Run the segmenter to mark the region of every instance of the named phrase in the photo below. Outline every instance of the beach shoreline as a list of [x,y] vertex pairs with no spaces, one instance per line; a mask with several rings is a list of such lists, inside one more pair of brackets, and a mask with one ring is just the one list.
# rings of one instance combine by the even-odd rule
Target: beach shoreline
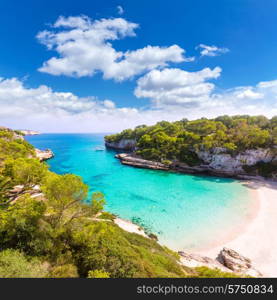
[[[251,259],[254,268],[260,271],[264,277],[277,277],[277,238],[275,231],[277,224],[277,183],[268,181],[248,181],[243,183],[249,190],[251,198],[253,202],[250,212],[240,225],[219,237],[216,242],[203,248],[193,249],[174,249],[177,251],[184,251],[188,253],[195,254],[216,259],[221,250],[225,247],[235,250],[240,254]],[[130,221],[124,220],[120,218],[116,218],[115,223],[124,230],[142,235],[147,236],[142,228]]]
[[114,223],[120,227],[122,229],[126,231],[131,233],[135,233],[148,238],[148,236],[143,229],[139,226],[128,220],[123,219],[118,217],[117,216],[114,220]]
[[249,188],[252,195],[251,196],[254,202],[253,205],[253,210],[251,214],[244,224],[229,234],[224,239],[224,241],[220,240],[217,244],[207,248],[193,251],[195,253],[207,256],[215,259],[222,248],[227,247],[232,249],[244,256],[250,258],[255,268],[262,272],[263,276],[268,277],[277,277],[277,236],[275,232],[277,225],[277,186],[276,182],[262,181],[254,181],[252,182],[246,182],[245,186]]

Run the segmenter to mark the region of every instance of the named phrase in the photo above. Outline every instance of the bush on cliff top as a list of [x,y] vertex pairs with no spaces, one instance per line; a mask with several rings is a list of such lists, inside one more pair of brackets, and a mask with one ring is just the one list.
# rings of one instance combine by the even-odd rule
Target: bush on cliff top
[[137,141],[137,148],[136,153],[142,157],[149,160],[160,161],[168,160],[172,161],[176,160],[187,163],[190,165],[196,165],[201,163],[196,154],[198,150],[208,150],[216,147],[220,147],[224,148],[232,154],[248,149],[265,148],[272,148],[277,145],[277,116],[270,119],[263,116],[249,116],[245,115],[241,116],[221,116],[214,119],[209,119],[203,118],[191,121],[184,119],[180,121],[170,122],[163,121],[151,126],[137,126],[134,130],[128,129],[116,134],[105,137],[106,141],[113,141],[117,142],[126,138],[131,138]]

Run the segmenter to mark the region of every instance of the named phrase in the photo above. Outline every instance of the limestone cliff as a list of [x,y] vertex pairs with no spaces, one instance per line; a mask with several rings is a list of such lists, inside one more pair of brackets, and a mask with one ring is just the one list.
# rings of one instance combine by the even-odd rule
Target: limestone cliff
[[198,157],[203,161],[205,165],[207,165],[211,168],[217,170],[225,171],[236,174],[245,172],[243,166],[252,166],[260,162],[269,163],[267,162],[277,161],[277,156],[272,149],[253,149],[247,150],[236,155],[232,155],[227,152],[225,148],[215,148],[208,151],[201,151],[197,152]]
[[136,140],[132,139],[123,139],[117,142],[105,142],[106,147],[114,149],[123,150],[125,150],[134,151],[136,146]]
[[28,135],[37,135],[40,133],[38,131],[30,130],[19,130],[23,133],[21,134]]
[[177,161],[173,161],[169,164],[153,161],[143,159],[135,154],[136,146],[135,140],[125,140],[123,139],[115,143],[106,143],[106,146],[111,148],[132,151],[134,152],[130,154],[123,153],[115,156],[120,159],[122,164],[128,165],[141,168],[145,168],[161,170],[173,170],[185,173],[196,174],[206,174],[218,176],[234,177],[242,179],[246,179],[254,177],[259,178],[259,173],[255,168],[259,163],[270,164],[271,169],[270,174],[273,179],[277,179],[277,148],[271,149],[267,148],[251,149],[232,154],[224,148],[215,148],[208,150],[203,150],[195,152],[199,159],[200,163],[194,166],[190,166],[183,162]]
[[42,150],[36,148],[35,151],[36,156],[40,161],[44,161],[49,159],[55,156],[54,155],[54,154],[50,149]]

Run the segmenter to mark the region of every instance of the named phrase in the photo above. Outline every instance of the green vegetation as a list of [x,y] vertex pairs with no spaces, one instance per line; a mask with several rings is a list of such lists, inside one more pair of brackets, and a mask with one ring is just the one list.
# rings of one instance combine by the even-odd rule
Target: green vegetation
[[24,184],[27,188],[37,184],[40,184],[46,175],[48,169],[46,165],[40,163],[37,159],[31,158],[8,158],[5,160],[5,164],[2,171],[2,175],[3,175],[11,181],[13,185],[17,185]]
[[47,273],[44,267],[41,263],[37,258],[29,258],[22,253],[17,250],[8,249],[0,252],[0,278],[26,278],[41,277],[45,277]]
[[113,221],[115,216],[102,210],[105,203],[104,195],[99,192],[93,194],[88,205],[88,186],[82,182],[81,178],[72,174],[58,175],[49,171],[46,164],[40,162],[35,158],[33,147],[21,139],[13,131],[0,127],[0,273],[0,277],[46,277],[51,278],[78,277],[101,278],[130,277],[202,277],[202,273],[182,267],[178,262],[179,258],[178,254],[160,245],[155,241],[136,234],[127,232],[118,227]]
[[210,150],[216,148],[222,148],[222,151],[234,155],[247,149],[268,148],[274,149],[277,144],[277,116],[270,119],[263,116],[255,116],[240,115],[232,117],[226,116],[221,116],[214,119],[209,119],[203,118],[191,121],[184,119],[180,121],[172,122],[161,121],[152,126],[141,125],[137,127],[133,130],[129,129],[125,130],[118,134],[110,135],[105,137],[106,142],[117,142],[123,139],[132,139],[136,141],[136,153],[143,158],[156,161],[163,162],[168,165],[172,162],[177,161],[184,162],[191,166],[200,164],[201,160],[198,157],[197,152],[201,150]]
[[266,178],[271,178],[272,176],[272,174],[276,173],[277,167],[277,161],[274,161],[269,163],[263,162],[259,162],[252,166],[243,166],[244,170],[247,172],[265,177]]
[[[0,197],[0,277],[89,277],[93,278],[114,277],[181,277],[186,276],[186,272],[180,267],[174,254],[150,239],[126,232],[113,223],[114,216],[106,212],[102,212],[105,201],[103,194],[98,192],[93,194],[90,204],[86,204],[88,196],[88,186],[83,183],[81,178],[72,174],[58,175],[49,171],[46,164],[40,162],[35,158],[33,147],[21,139],[11,130],[0,128],[0,184],[1,190]],[[9,192],[19,185],[22,187],[16,197],[11,197]],[[34,197],[32,191],[39,186],[40,193],[39,197]]]
[[101,270],[96,270],[98,269],[91,271],[88,272],[88,278],[110,278],[110,277],[109,273]]
[[[210,269],[206,267],[202,266],[204,267],[196,267],[194,270],[199,278],[234,278],[243,277],[233,273],[220,271],[219,269]],[[246,276],[244,277],[248,277],[250,276]],[[193,275],[192,277],[194,277]]]

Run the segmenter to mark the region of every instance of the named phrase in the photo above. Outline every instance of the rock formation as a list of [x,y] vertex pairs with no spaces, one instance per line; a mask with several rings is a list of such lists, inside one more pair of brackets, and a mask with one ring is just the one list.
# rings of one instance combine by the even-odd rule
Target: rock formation
[[135,155],[123,153],[121,154],[117,154],[115,157],[119,159],[120,159],[121,163],[123,164],[132,166],[140,168],[145,168],[159,170],[169,170],[169,167],[164,164],[157,162],[146,160],[133,156]]
[[204,266],[212,269],[216,269],[216,268],[224,272],[231,272],[233,271],[221,264],[221,263],[214,259],[196,254],[186,253],[182,251],[177,252],[180,256],[180,261],[182,265],[193,268],[198,267]]
[[273,150],[269,149],[250,149],[233,156],[226,151],[226,149],[217,147],[219,148],[214,148],[208,151],[201,151],[197,152],[198,157],[203,161],[203,164],[207,165],[211,169],[228,172],[234,174],[244,174],[245,172],[242,166],[252,166],[258,163],[258,162],[262,162],[267,163],[272,161],[277,160],[277,157]]
[[41,161],[44,161],[49,159],[53,157],[54,157],[54,153],[49,149],[44,150],[36,149],[35,148],[35,153],[37,158]]
[[225,266],[233,271],[237,273],[243,274],[255,277],[261,277],[262,275],[259,271],[254,268],[250,259],[243,256],[231,249],[227,248],[223,248],[220,252],[217,258],[218,261]]
[[[255,173],[254,174],[245,171],[243,166],[252,166],[260,162],[266,163],[271,162],[276,163],[276,173],[272,172],[272,179],[274,180],[275,173],[277,179],[277,149],[259,149],[247,150],[234,156],[228,154],[224,148],[216,148],[209,151],[199,151],[197,154],[202,163],[196,166],[190,166],[184,162],[174,161],[169,165],[158,162],[143,159],[139,157],[134,153],[125,153],[117,154],[116,157],[125,165],[129,165],[135,167],[162,170],[169,170],[191,174],[204,174],[222,177],[231,177],[241,179],[263,179]],[[123,147],[124,143],[122,139],[121,143],[117,144]],[[130,146],[129,144],[125,144]]]
[[232,272],[238,275],[257,277],[263,277],[262,273],[255,269],[250,259],[243,256],[231,249],[223,248],[218,255],[217,259],[214,259],[196,254],[186,253],[180,250],[178,253],[180,256],[180,263],[183,265],[191,268],[204,266],[213,269],[218,269],[224,272]]
[[31,130],[19,130],[21,131],[23,135],[36,135],[41,134],[37,131]]
[[123,150],[134,151],[136,146],[136,140],[130,139],[123,139],[118,142],[105,142],[106,147],[119,150]]

